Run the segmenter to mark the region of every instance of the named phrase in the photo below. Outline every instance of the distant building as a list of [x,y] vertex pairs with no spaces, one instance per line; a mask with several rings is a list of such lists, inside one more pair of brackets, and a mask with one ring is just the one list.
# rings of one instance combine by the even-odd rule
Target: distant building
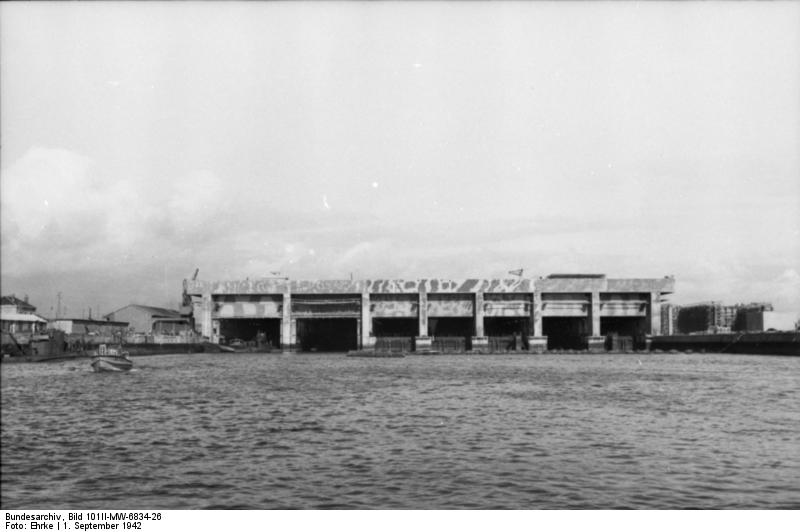
[[[680,306],[674,305],[669,305],[662,307],[662,334],[722,333],[737,331],[759,331],[768,330],[770,321],[777,319],[772,304],[763,302],[742,304],[724,305],[719,302],[712,301]],[[780,328],[772,327],[778,330],[789,330],[781,321]]]
[[4,313],[12,312],[30,314],[35,313],[36,307],[29,303],[27,296],[23,300],[18,298],[13,294],[10,296],[3,296],[0,299],[0,309]]
[[116,334],[122,334],[126,333],[129,325],[128,322],[102,320],[84,319],[65,319],[56,319],[48,321],[50,328],[63,331],[68,334],[84,334],[104,336],[112,336]]
[[131,330],[136,333],[169,335],[183,333],[191,330],[190,320],[182,316],[179,311],[157,307],[135,304],[131,304],[105,315],[104,318],[109,321],[126,322]]
[[751,332],[774,331],[791,331],[796,329],[796,320],[794,314],[783,312],[777,312],[756,307],[744,309],[737,319],[737,330]]
[[44,330],[47,324],[47,320],[36,314],[36,308],[28,302],[27,297],[23,300],[12,295],[0,297],[0,327],[3,333],[9,333],[14,334],[21,333],[32,334]]

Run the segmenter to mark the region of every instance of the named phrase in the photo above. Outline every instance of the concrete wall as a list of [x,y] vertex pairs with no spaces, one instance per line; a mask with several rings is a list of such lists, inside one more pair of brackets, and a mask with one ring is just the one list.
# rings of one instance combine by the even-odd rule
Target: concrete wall
[[374,317],[390,317],[413,318],[418,317],[419,303],[419,299],[417,293],[409,294],[383,294],[369,294],[370,314]]
[[649,294],[635,293],[600,293],[600,315],[603,317],[646,317],[649,303]]
[[427,308],[429,317],[472,317],[474,313],[474,298],[473,294],[450,294],[434,293],[428,295]]
[[361,294],[418,293],[423,290],[427,293],[436,293],[515,292],[529,293],[533,291],[533,282],[529,279],[469,279],[461,280],[439,279],[399,280],[296,280],[268,279],[252,280],[248,279],[241,281],[218,281],[186,280],[186,290],[189,295],[213,294],[232,294],[236,295],[282,293],[288,291],[293,294]]
[[591,304],[591,293],[584,293],[572,292],[570,293],[542,293],[542,312],[544,317],[584,317],[589,316]]
[[530,317],[532,310],[532,294],[522,293],[483,293],[483,313],[485,317]]
[[360,317],[362,300],[362,295],[342,294],[311,294],[307,293],[301,294],[294,293],[291,297],[291,310],[292,316],[299,317]]
[[282,308],[283,300],[282,295],[275,295],[263,294],[243,298],[230,295],[218,296],[214,298],[215,318],[280,318],[282,315]]

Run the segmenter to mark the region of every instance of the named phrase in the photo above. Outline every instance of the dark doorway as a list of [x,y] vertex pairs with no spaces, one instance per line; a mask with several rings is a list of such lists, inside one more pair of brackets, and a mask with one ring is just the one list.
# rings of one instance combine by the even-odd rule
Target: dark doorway
[[276,318],[266,319],[229,318],[219,320],[220,326],[220,342],[226,345],[243,343],[252,347],[275,348],[280,347],[280,328],[281,320]]
[[489,339],[490,350],[493,352],[504,351],[516,351],[528,348],[527,341],[530,328],[530,320],[525,318],[503,317],[492,317],[488,318],[484,318],[484,333]]
[[530,328],[530,318],[489,317],[491,318],[484,318],[484,331],[486,336],[509,336],[515,334],[527,336]]
[[432,345],[434,350],[445,352],[462,352],[471,349],[471,339],[474,334],[474,319],[470,317],[446,317],[442,318],[429,318],[428,329],[429,336],[433,337]]
[[645,334],[645,328],[646,318],[636,317],[601,317],[600,322],[600,334],[603,336],[610,334],[617,334],[623,336],[637,336]]
[[471,337],[474,333],[474,319],[470,317],[443,317],[439,318],[429,318],[429,336],[452,336]]
[[643,349],[645,345],[646,318],[640,317],[601,317],[600,322],[600,335],[606,337],[606,349],[612,351],[627,351],[635,349]]
[[372,335],[376,337],[375,348],[378,351],[410,352],[414,343],[414,338],[418,336],[419,322],[418,318],[373,318],[372,323]]
[[311,352],[342,352],[358,349],[358,324],[356,318],[306,318],[297,320],[297,344],[300,351]]
[[543,334],[548,338],[547,343],[548,349],[587,349],[587,342],[586,338],[589,334],[589,319],[582,317],[543,317],[542,322]]
[[373,318],[372,323],[372,335],[378,337],[414,337],[419,336],[418,331],[419,320],[416,318]]

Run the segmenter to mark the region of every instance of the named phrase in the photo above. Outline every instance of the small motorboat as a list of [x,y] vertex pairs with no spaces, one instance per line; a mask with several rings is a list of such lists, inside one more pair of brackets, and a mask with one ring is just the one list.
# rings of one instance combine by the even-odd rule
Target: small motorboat
[[96,353],[92,355],[92,367],[95,372],[122,372],[131,370],[133,365],[128,352],[112,348],[108,348],[105,344],[101,344]]

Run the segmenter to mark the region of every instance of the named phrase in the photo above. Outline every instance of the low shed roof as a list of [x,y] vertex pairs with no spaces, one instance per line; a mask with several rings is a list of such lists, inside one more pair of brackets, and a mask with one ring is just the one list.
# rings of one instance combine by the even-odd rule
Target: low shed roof
[[48,321],[34,314],[7,313],[2,313],[0,316],[0,320],[5,321],[30,322],[42,322],[46,323]]

